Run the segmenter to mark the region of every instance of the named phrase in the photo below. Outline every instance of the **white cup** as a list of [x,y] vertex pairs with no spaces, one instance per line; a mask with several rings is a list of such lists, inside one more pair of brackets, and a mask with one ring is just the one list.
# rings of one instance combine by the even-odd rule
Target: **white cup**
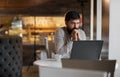
[[54,57],[57,61],[61,61],[61,55],[57,54],[56,53]]
[[46,60],[47,59],[47,55],[45,51],[41,51],[40,56],[41,60]]

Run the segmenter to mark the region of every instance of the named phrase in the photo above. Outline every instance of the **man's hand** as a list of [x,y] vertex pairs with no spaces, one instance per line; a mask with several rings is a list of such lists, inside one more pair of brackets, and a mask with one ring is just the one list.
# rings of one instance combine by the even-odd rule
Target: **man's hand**
[[71,40],[73,41],[77,41],[81,39],[79,38],[80,36],[79,30],[75,29],[74,29],[71,34]]

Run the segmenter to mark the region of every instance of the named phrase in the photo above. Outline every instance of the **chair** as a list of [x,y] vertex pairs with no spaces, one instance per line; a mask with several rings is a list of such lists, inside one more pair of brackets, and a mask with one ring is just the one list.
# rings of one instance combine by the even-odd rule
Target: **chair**
[[22,77],[22,41],[21,37],[15,36],[0,36],[0,77]]
[[109,76],[110,74],[110,77],[114,77],[114,73],[115,69],[116,60],[72,60],[64,59],[62,60],[63,68],[68,68],[81,69],[91,70],[100,71],[105,71],[109,74],[106,74]]
[[43,34],[41,32],[40,34],[40,38],[39,36],[40,44],[41,45],[43,45],[45,47],[41,49],[41,48],[37,50],[36,51],[36,56],[37,54],[36,58],[39,59],[40,59],[40,56],[39,56],[41,52],[41,51],[45,51],[47,55],[47,58],[51,58],[52,57],[52,53],[55,53],[55,45],[53,40],[49,40],[49,38]]
[[41,53],[44,52],[46,53],[47,57],[45,55],[44,57],[48,58],[49,57],[48,52],[49,54],[49,47],[48,42],[48,38],[43,36],[40,36],[40,45],[41,45],[45,46],[41,49],[40,47],[37,51],[36,49],[36,59],[41,59],[40,56]]

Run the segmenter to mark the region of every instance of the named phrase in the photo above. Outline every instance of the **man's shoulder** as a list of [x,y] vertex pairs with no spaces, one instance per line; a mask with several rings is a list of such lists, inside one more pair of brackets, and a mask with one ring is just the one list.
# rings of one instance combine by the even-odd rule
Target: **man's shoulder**
[[84,32],[84,30],[80,28],[79,30],[83,32]]
[[67,33],[66,32],[66,31],[65,27],[59,27],[61,28],[57,28],[56,33],[63,34]]

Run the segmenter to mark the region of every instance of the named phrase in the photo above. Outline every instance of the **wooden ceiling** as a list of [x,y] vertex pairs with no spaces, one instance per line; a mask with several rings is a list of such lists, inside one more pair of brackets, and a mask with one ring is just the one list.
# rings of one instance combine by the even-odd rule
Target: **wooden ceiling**
[[49,1],[47,0],[0,0],[0,10],[12,10],[21,9],[28,8],[32,6],[37,6],[35,5],[43,4]]
[[7,15],[5,14],[10,15],[20,14],[27,15],[62,15],[66,12],[65,11],[73,9],[71,10],[77,10],[81,12],[81,6],[83,1],[84,3],[85,4],[89,6],[88,3],[89,5],[90,0],[0,0],[0,15]]

